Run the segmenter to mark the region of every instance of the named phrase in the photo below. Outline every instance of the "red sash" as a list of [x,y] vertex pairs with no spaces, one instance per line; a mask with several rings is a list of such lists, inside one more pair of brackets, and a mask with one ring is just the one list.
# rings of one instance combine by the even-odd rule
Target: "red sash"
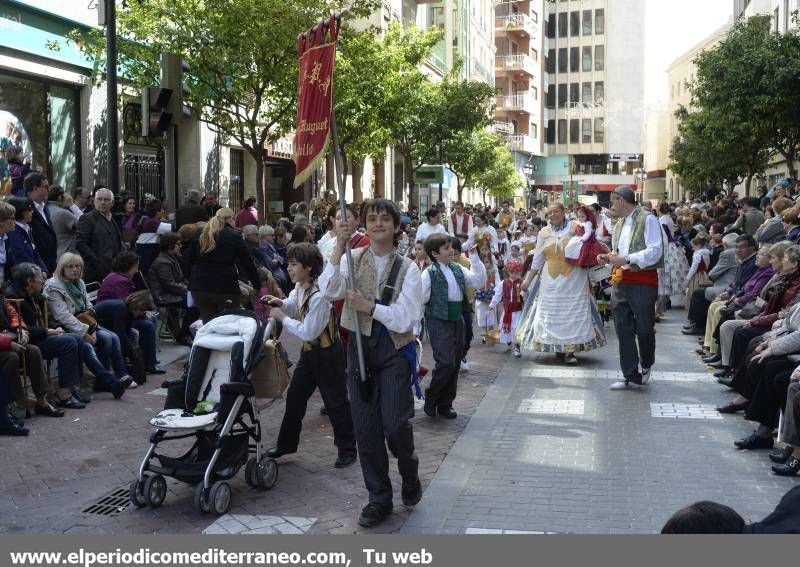
[[522,279],[514,280],[507,279],[503,281],[502,294],[502,300],[504,308],[502,327],[503,332],[507,333],[511,332],[512,317],[514,312],[518,312],[522,310],[521,287]]
[[622,270],[622,278],[621,285],[644,285],[658,288],[658,275],[656,269],[653,269],[638,271],[629,270]]

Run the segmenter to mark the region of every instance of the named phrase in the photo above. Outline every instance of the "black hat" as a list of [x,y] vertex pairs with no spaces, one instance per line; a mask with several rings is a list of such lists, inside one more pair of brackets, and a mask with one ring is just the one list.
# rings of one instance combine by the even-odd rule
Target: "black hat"
[[627,186],[621,186],[616,188],[613,192],[618,195],[627,202],[631,204],[636,204],[636,196],[635,191],[631,187]]
[[425,213],[426,218],[429,220],[434,217],[440,215],[441,213],[438,209],[434,208],[432,208]]
[[15,220],[21,220],[23,217],[23,213],[28,210],[33,211],[34,207],[32,200],[24,198],[17,197],[13,198],[9,198],[7,202],[12,205],[15,209]]

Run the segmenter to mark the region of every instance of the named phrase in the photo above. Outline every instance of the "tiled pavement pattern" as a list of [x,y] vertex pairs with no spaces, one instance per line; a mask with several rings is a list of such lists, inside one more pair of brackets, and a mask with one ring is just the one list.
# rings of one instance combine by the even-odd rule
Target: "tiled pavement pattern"
[[581,355],[578,367],[557,366],[552,356],[538,355],[508,361],[402,529],[403,532],[474,533],[544,532],[549,533],[657,533],[672,512],[693,501],[709,499],[727,503],[751,520],[763,518],[798,480],[773,476],[765,451],[739,452],[731,442],[750,433],[754,427],[739,416],[719,416],[712,408],[733,398],[729,390],[717,384],[695,355],[696,339],[679,334],[684,312],[676,309],[657,328],[657,358],[652,385],[638,391],[609,391],[608,386],[619,377],[616,339],[610,327],[608,347]]
[[[86,410],[70,411],[64,419],[33,418],[28,422],[32,434],[27,438],[0,438],[0,533],[37,532],[98,533],[199,533],[206,529],[217,530],[221,525],[215,516],[195,514],[192,505],[192,487],[169,480],[166,503],[158,510],[128,508],[113,517],[82,513],[87,507],[121,487],[127,487],[147,449],[152,430],[147,421],[164,406],[163,390],[157,389],[164,377],[152,376],[146,386],[127,393],[120,401],[113,401],[109,394],[98,394]],[[328,418],[319,415],[321,400],[317,393],[310,400],[298,454],[280,458],[278,484],[268,492],[257,492],[245,485],[242,469],[233,481],[232,507],[224,525],[227,531],[266,530],[273,518],[282,517],[295,528],[315,533],[352,533],[359,530],[355,519],[367,498],[358,464],[342,470],[332,468],[337,455]],[[413,422],[423,485],[427,485],[510,355],[500,346],[490,349],[475,341],[471,357],[472,369],[461,376],[456,408],[460,415],[455,421],[430,419],[419,409]],[[274,441],[285,406],[281,399],[261,415],[268,446]],[[398,531],[409,513],[400,504],[400,483],[394,459],[391,464],[396,493],[395,515],[377,531]],[[285,337],[284,342],[293,360],[297,358],[298,344]],[[181,361],[171,365],[167,377],[180,375]],[[316,518],[312,526],[300,526],[292,519]],[[426,345],[423,362],[432,367],[430,347]],[[241,522],[244,517],[257,519]]]
[[[750,432],[751,426],[735,415],[717,419],[685,419],[696,414],[712,418],[705,408],[731,399],[725,389],[716,385],[694,355],[695,341],[679,334],[682,311],[674,311],[658,329],[658,353],[653,384],[644,392],[611,392],[606,388],[618,375],[615,339],[609,327],[609,347],[582,356],[579,367],[560,366],[542,354],[514,360],[500,347],[488,348],[476,343],[470,356],[472,371],[462,375],[456,407],[460,415],[454,422],[431,420],[418,411],[414,424],[425,496],[411,515],[397,502],[394,516],[375,532],[491,533],[656,532],[674,509],[698,499],[715,499],[733,506],[749,518],[760,519],[796,481],[772,476],[764,452],[739,453],[732,448],[732,441]],[[223,518],[196,515],[192,507],[192,488],[170,480],[166,503],[158,510],[126,508],[113,517],[82,513],[92,503],[129,483],[147,447],[148,419],[161,408],[160,377],[153,377],[146,387],[130,392],[118,403],[101,393],[86,410],[70,412],[63,420],[32,418],[30,438],[0,438],[0,533],[36,532],[99,533],[285,533],[351,533],[359,531],[355,518],[366,497],[358,465],[340,471],[332,468],[335,453],[328,419],[319,415],[320,398],[311,397],[299,454],[282,458],[276,488],[263,494],[246,487],[241,472],[233,482],[233,507]],[[261,416],[268,440],[273,440],[284,409],[280,400]],[[669,420],[653,417],[653,404],[663,404],[657,412],[675,414]],[[171,365],[169,376],[179,374],[180,362]],[[399,493],[399,483],[392,460],[392,476]],[[294,359],[298,345],[287,342]],[[423,357],[430,367],[430,348]]]

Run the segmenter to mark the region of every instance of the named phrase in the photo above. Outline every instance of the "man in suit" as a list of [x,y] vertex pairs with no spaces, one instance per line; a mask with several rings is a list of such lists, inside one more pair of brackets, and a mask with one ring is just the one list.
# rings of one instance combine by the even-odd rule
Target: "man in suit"
[[[746,234],[737,237],[735,234],[729,234],[722,240],[726,250],[722,252],[716,265],[709,275],[714,283],[713,287],[696,289],[691,297],[688,315],[689,323],[682,328],[682,334],[693,335],[704,335],[709,306],[715,301],[727,300],[740,291],[757,269],[755,264],[756,244],[753,236]],[[735,245],[735,249],[730,248]]]
[[180,206],[176,211],[175,216],[176,230],[181,228],[183,225],[209,221],[209,216],[207,210],[200,203],[201,195],[199,191],[190,189],[187,193],[187,198],[186,203]]
[[66,252],[75,252],[75,236],[77,220],[71,211],[67,209],[63,206],[64,200],[64,191],[61,187],[55,186],[51,186],[48,193],[48,199],[46,209],[52,222],[52,226],[57,238],[57,258]]
[[58,240],[48,211],[46,207],[48,197],[49,183],[46,177],[42,173],[35,172],[27,175],[24,181],[24,186],[27,197],[33,201],[34,207],[33,216],[30,224],[33,241],[47,269],[48,274],[52,274],[55,270],[57,259],[57,248]]
[[85,265],[84,282],[101,282],[111,271],[111,265],[114,258],[124,249],[121,228],[114,220],[111,213],[114,201],[114,193],[107,189],[101,189],[96,192],[94,203],[95,209],[89,213],[82,215],[77,223],[76,234],[76,250],[83,257]]

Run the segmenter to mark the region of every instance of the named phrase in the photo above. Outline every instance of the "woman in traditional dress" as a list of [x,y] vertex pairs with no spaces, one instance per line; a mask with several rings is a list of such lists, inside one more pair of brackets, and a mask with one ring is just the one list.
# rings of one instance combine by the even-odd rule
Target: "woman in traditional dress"
[[687,288],[685,279],[689,268],[683,246],[679,243],[676,237],[676,228],[667,203],[663,202],[658,206],[658,219],[667,240],[667,246],[664,256],[664,266],[658,269],[658,298],[656,306],[656,322],[660,321],[664,316],[669,296],[684,294]]
[[564,205],[556,203],[549,208],[549,225],[540,231],[531,270],[521,288],[529,291],[517,331],[517,341],[524,350],[555,353],[558,360],[573,364],[577,362],[575,353],[589,351],[605,345],[606,341],[603,324],[592,296],[586,268],[578,266],[572,266],[565,260],[564,247],[575,234],[577,223],[566,220]]

